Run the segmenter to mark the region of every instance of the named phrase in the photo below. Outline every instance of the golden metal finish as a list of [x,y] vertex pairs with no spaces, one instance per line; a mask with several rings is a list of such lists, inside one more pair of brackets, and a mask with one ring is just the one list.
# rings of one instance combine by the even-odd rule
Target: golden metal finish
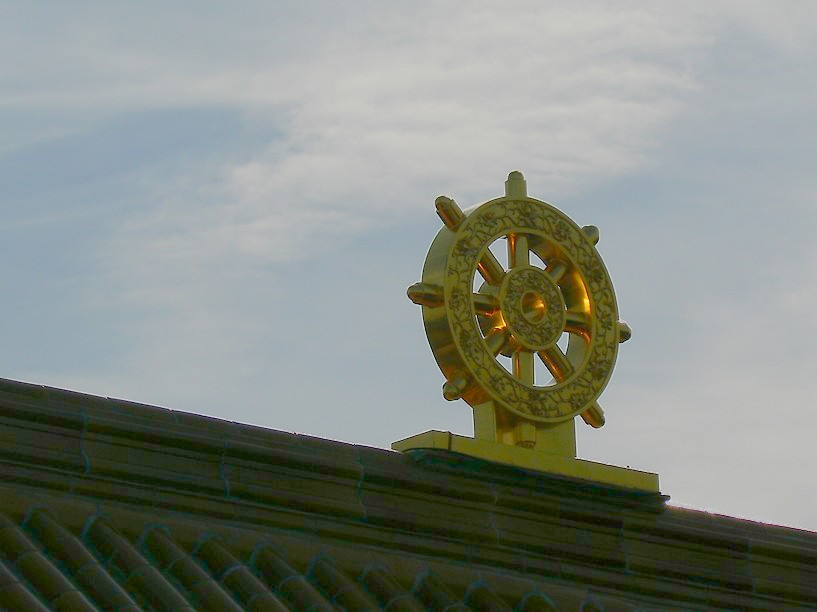
[[443,288],[438,286],[421,283],[416,283],[407,289],[407,294],[411,301],[417,304],[433,308],[444,305]]
[[659,492],[658,474],[568,457],[558,454],[549,453],[501,444],[486,445],[483,440],[477,440],[445,432],[432,430],[392,443],[392,449],[403,452],[415,449],[431,449],[444,450],[530,470],[542,471],[562,476],[648,492]]
[[[408,288],[408,297],[422,308],[425,330],[435,358],[446,379],[442,392],[446,400],[463,399],[473,407],[476,445],[465,445],[472,450],[483,443],[485,457],[505,456],[506,451],[491,450],[493,444],[507,445],[520,453],[533,452],[576,458],[574,418],[579,415],[592,427],[602,427],[606,417],[596,401],[610,378],[619,344],[632,336],[628,325],[619,321],[613,288],[606,269],[595,247],[599,239],[599,229],[591,225],[581,227],[546,202],[528,197],[526,182],[520,172],[511,172],[505,184],[505,195],[463,212],[453,200],[441,195],[434,203],[444,225],[432,243],[423,268],[422,281]],[[400,443],[404,448],[413,438]]]
[[464,218],[464,214],[455,201],[444,196],[440,196],[435,200],[435,205],[438,215],[441,219],[446,227],[455,232]]
[[[407,291],[411,300],[422,305],[426,331],[436,359],[447,380],[460,380],[455,394],[447,382],[446,397],[461,397],[472,406],[490,401],[526,421],[555,424],[591,410],[594,416],[585,419],[595,427],[604,423],[595,402],[610,377],[619,342],[630,337],[629,327],[618,322],[616,304],[610,279],[594,246],[600,235],[594,225],[581,228],[552,206],[528,196],[522,173],[513,172],[506,183],[507,195],[463,213],[452,199],[442,196],[436,200],[436,208],[445,225],[431,245],[421,280]],[[499,354],[512,358],[510,368],[500,363]],[[541,360],[545,370],[537,377],[535,359]],[[499,263],[499,255],[507,255],[508,266]]]

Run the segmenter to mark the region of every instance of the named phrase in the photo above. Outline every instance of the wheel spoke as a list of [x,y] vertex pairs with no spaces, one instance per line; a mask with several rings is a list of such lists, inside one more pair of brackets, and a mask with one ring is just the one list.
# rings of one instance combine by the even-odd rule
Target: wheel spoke
[[484,338],[489,350],[495,358],[499,354],[506,343],[509,335],[508,328],[493,328]]
[[566,320],[565,329],[568,333],[577,334],[589,340],[591,333],[591,319],[589,315],[583,312],[572,311],[568,310],[566,313]]
[[588,424],[595,428],[601,428],[605,423],[605,417],[603,411],[596,401],[588,406],[586,410],[581,413],[583,420]]
[[537,353],[551,374],[557,382],[561,382],[569,377],[573,372],[573,366],[559,347],[555,344]]
[[632,331],[630,327],[627,323],[623,321],[618,321],[619,337],[619,342],[623,343],[630,339],[632,335]]
[[534,366],[533,353],[526,351],[519,351],[512,354],[513,375],[522,383],[533,386],[534,382]]
[[498,286],[500,285],[504,276],[505,272],[501,265],[491,251],[486,249],[477,265],[479,271],[485,280],[489,285]]
[[408,288],[407,293],[410,300],[416,304],[426,306],[432,308],[444,305],[444,294],[442,286],[418,282]]
[[555,262],[549,265],[546,271],[549,273],[553,281],[558,284],[567,271],[568,270],[567,265],[559,261],[555,261]]
[[510,268],[526,266],[530,265],[528,238],[525,234],[510,234],[507,236],[508,248],[508,259]]
[[499,308],[499,301],[495,296],[479,293],[473,293],[472,297],[474,308],[478,315],[487,316],[493,315]]

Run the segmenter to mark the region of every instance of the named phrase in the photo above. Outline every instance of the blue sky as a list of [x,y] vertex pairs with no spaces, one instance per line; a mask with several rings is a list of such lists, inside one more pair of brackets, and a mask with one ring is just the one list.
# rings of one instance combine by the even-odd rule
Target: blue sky
[[609,421],[598,432],[579,423],[579,456],[657,472],[673,503],[817,531],[813,412],[817,385],[817,246],[817,171],[817,5],[811,2],[675,3],[527,2],[265,3],[82,3],[9,2],[0,7],[0,50],[9,60],[0,70],[0,269],[6,288],[0,300],[6,318],[0,376],[105,395],[376,447],[431,428],[471,434],[470,408],[442,400],[440,375],[425,339],[419,309],[407,300],[404,289],[419,279],[426,250],[439,227],[433,199],[445,193],[466,207],[501,195],[508,171],[524,171],[531,195],[554,204],[579,223],[601,227],[599,249],[615,285],[621,315],[635,330],[600,401]]

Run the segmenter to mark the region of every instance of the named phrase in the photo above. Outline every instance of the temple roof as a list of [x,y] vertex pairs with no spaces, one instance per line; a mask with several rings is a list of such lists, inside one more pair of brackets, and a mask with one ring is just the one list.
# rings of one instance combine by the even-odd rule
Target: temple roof
[[667,506],[665,497],[500,466],[442,451],[414,451],[404,454],[299,435],[128,402],[0,379],[0,514],[0,605],[10,609],[225,610],[524,610],[813,609],[817,602],[817,534]]

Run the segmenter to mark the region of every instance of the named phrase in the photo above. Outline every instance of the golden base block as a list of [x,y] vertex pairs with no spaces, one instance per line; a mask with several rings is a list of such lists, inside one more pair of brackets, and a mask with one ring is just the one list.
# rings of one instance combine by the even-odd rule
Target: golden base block
[[432,430],[392,443],[391,449],[402,452],[414,449],[430,449],[445,450],[489,461],[596,483],[654,493],[659,493],[659,481],[658,474],[603,464],[575,458],[562,456],[487,440],[475,439],[456,435],[452,433]]

